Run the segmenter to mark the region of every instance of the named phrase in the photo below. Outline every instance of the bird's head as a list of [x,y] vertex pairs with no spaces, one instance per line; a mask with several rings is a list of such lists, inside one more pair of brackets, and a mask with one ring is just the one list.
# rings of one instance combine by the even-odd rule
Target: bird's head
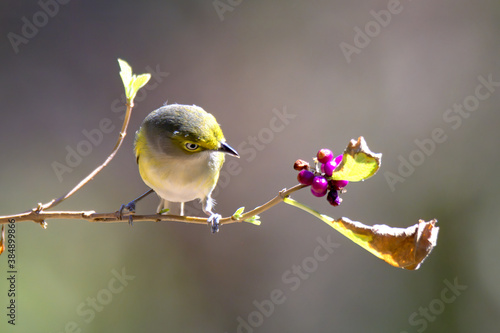
[[190,106],[184,105],[172,104],[161,107],[149,114],[144,121],[141,130],[144,130],[147,139],[152,148],[163,153],[168,156],[173,157],[193,157],[200,153],[208,151],[218,151],[239,157],[238,153],[230,146],[226,142],[221,129],[214,116],[197,106]]

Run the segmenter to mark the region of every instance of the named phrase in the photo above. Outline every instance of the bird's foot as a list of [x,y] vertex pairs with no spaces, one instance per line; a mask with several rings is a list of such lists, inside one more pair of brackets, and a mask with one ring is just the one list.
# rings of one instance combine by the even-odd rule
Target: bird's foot
[[220,219],[223,217],[219,214],[212,213],[208,219],[207,221],[211,228],[211,232],[214,233],[220,232],[219,231],[220,223]]
[[126,204],[122,204],[119,211],[119,218],[122,219],[122,216],[123,212],[125,209],[130,213],[129,218],[129,225],[133,226],[133,214],[135,213],[136,205],[136,200],[134,200]]

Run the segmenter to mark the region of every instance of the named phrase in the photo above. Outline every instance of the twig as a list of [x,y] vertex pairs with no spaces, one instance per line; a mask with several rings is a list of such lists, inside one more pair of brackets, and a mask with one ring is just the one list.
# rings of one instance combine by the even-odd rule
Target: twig
[[[30,211],[23,213],[5,216],[0,216],[0,224],[7,224],[10,220],[14,220],[15,222],[30,221],[41,223],[48,219],[72,219],[85,220],[89,222],[111,223],[120,222],[128,222],[130,213],[122,214],[121,219],[118,211],[110,213],[97,213],[94,211],[45,211],[41,210],[37,207]],[[289,189],[283,189],[277,196],[260,206],[237,217],[233,216],[225,217],[220,220],[220,224],[226,224],[242,222],[267,210],[281,202],[292,193],[306,187],[305,185],[297,185]],[[133,222],[154,221],[168,221],[201,224],[207,224],[207,217],[202,217],[181,216],[173,215],[161,215],[157,214],[151,215],[133,215]]]
[[[72,189],[64,195],[47,203],[43,204],[39,204],[35,211],[40,213],[44,210],[51,208],[55,206],[63,201],[68,198],[81,188],[100,172],[103,168],[107,166],[112,159],[113,159],[124,140],[131,115],[131,113],[133,106],[133,101],[131,101],[126,104],[127,108],[123,124],[116,144],[111,153],[105,161]],[[37,222],[43,222],[43,218],[42,220]]]

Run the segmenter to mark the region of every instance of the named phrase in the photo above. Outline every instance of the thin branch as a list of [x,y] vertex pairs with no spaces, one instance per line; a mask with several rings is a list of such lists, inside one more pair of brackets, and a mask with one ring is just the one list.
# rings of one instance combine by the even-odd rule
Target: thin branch
[[[239,222],[244,221],[265,211],[276,205],[281,202],[292,193],[297,191],[308,186],[300,184],[289,189],[285,189],[281,190],[277,196],[272,199],[261,206],[257,207],[250,211],[241,215],[237,220],[234,219],[235,222]],[[228,218],[225,218],[220,221],[222,223],[229,223],[224,221]]]
[[111,153],[105,161],[72,189],[64,195],[47,203],[43,204],[39,204],[35,210],[40,213],[44,210],[51,208],[57,205],[63,201],[68,198],[81,188],[87,183],[95,177],[103,168],[107,166],[114,157],[121,146],[123,142],[126,135],[126,130],[128,126],[131,117],[131,113],[133,106],[133,101],[131,101],[126,104],[127,107],[125,116],[121,131],[120,131],[118,139]]
[[[153,214],[155,215],[137,215],[129,213],[124,214],[120,217],[119,211],[108,213],[97,213],[94,211],[45,211],[41,210],[37,207],[30,211],[23,213],[5,216],[0,216],[0,224],[6,224],[13,220],[16,222],[31,221],[38,223],[43,223],[48,219],[73,219],[84,220],[90,222],[110,223],[121,222],[129,222],[129,216],[133,215],[133,222],[153,221],[157,222],[162,221],[168,221],[201,224],[207,224],[207,217],[199,217]],[[233,216],[225,217],[220,220],[220,224],[227,224],[239,222],[243,222],[248,219],[261,213],[280,203],[292,193],[297,191],[307,186],[299,184],[289,189],[284,189],[279,192],[277,196],[260,206],[237,217]]]

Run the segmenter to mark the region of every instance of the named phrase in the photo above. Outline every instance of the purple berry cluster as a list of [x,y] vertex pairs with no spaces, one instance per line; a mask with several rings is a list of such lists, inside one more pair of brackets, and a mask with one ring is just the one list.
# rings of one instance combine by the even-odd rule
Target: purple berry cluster
[[344,190],[344,188],[348,183],[348,181],[340,180],[334,180],[330,179],[335,169],[342,161],[342,154],[334,158],[332,151],[324,148],[318,151],[316,161],[317,159],[315,170],[310,170],[309,164],[305,161],[300,159],[295,162],[294,169],[299,171],[297,178],[300,184],[311,186],[311,193],[318,198],[327,195],[327,201],[333,206],[337,206],[343,201],[339,196],[339,191],[341,194]]

